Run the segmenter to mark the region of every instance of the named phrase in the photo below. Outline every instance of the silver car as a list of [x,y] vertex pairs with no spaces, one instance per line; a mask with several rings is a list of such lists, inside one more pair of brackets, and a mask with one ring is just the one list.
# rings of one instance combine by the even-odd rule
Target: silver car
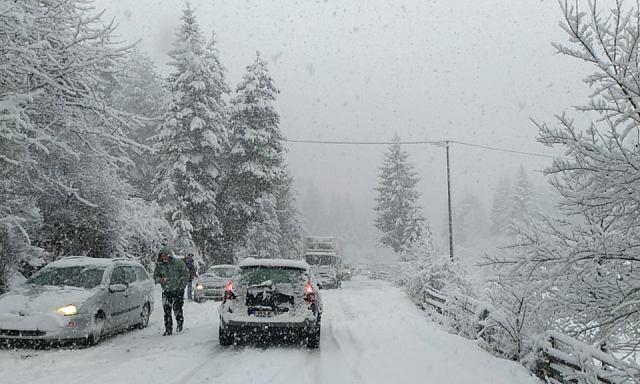
[[322,306],[320,292],[308,264],[302,261],[279,259],[257,259],[247,258],[240,262],[232,280],[226,285],[224,299],[219,311],[220,315],[219,344],[226,346],[248,337],[259,340],[275,336],[284,340],[301,339],[309,348],[318,348],[320,341]]
[[209,299],[218,300],[222,300],[224,295],[224,287],[233,275],[236,268],[236,265],[216,265],[209,268],[206,273],[200,276],[196,281],[194,293],[194,301],[199,302]]
[[135,326],[143,328],[147,326],[151,312],[154,306],[153,291],[154,285],[141,263],[126,259],[99,259],[86,257],[72,256],[50,263],[26,281],[24,285],[0,296],[0,340],[6,343],[18,340],[41,341],[79,341],[92,345],[97,344],[105,334],[112,333]]

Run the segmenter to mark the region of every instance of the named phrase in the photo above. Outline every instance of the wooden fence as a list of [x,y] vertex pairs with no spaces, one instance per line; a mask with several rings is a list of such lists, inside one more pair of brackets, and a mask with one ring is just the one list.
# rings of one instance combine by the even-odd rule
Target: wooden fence
[[[537,346],[539,352],[534,373],[550,384],[572,383],[581,384],[640,384],[640,365],[620,360],[610,354],[582,341],[556,331],[549,331],[541,336]],[[420,296],[417,300],[423,309],[431,308],[440,314],[448,314],[455,306],[463,311],[456,311],[471,317],[467,322],[475,324],[476,337],[482,338],[498,353],[505,355],[494,342],[490,329],[484,330],[482,325],[484,320],[491,316],[490,309],[487,305],[473,298],[459,294],[450,296],[425,286],[420,292]]]
[[555,331],[548,331],[543,336],[538,344],[541,357],[538,361],[538,375],[552,384],[569,383],[607,384],[640,383],[640,366],[619,360],[612,355],[593,346],[571,337]]

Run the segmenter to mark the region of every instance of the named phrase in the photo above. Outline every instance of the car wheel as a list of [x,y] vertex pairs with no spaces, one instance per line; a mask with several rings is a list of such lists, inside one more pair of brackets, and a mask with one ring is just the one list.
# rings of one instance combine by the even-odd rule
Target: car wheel
[[104,328],[106,320],[104,313],[100,311],[95,316],[91,325],[91,329],[90,333],[87,338],[87,342],[86,342],[88,346],[93,346],[98,344],[101,340],[103,336]]
[[321,329],[321,325],[319,320],[313,332],[310,333],[307,337],[307,347],[310,348],[318,348],[320,344]]
[[140,313],[141,318],[140,322],[138,325],[139,328],[142,329],[146,328],[148,326],[151,312],[150,305],[149,303],[145,303],[143,306],[141,314]]
[[219,328],[219,342],[221,346],[229,346],[233,344],[234,338],[233,334],[227,330],[223,330],[221,326]]

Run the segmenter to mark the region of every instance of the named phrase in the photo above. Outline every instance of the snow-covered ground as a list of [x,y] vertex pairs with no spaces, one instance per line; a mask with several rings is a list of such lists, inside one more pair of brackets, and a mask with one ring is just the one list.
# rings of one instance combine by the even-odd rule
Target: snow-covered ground
[[541,384],[524,368],[514,363],[492,357],[472,342],[447,333],[431,322],[407,299],[403,292],[385,282],[356,279],[343,285],[343,289],[322,291],[325,309],[320,349],[314,350],[292,346],[269,347],[249,345],[224,348],[218,345],[217,302],[198,304],[190,302],[185,303],[185,332],[169,337],[162,337],[162,312],[159,306],[153,312],[149,328],[118,335],[105,340],[98,347],[70,350],[0,350],[0,376],[2,383],[57,384],[124,383],[174,383],[178,384],[215,383],[329,383],[416,383]]

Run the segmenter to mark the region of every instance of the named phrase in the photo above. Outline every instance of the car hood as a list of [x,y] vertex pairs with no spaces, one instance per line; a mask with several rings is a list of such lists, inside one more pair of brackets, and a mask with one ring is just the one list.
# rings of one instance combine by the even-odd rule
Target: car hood
[[54,312],[58,308],[65,305],[74,304],[79,308],[88,298],[95,294],[95,289],[91,290],[71,287],[53,287],[49,286],[43,287],[26,286],[10,291],[0,296],[0,311],[4,312],[19,313],[23,315]]
[[220,285],[222,286],[226,284],[230,279],[228,278],[222,278],[210,276],[201,276],[197,281],[197,283],[210,284]]

